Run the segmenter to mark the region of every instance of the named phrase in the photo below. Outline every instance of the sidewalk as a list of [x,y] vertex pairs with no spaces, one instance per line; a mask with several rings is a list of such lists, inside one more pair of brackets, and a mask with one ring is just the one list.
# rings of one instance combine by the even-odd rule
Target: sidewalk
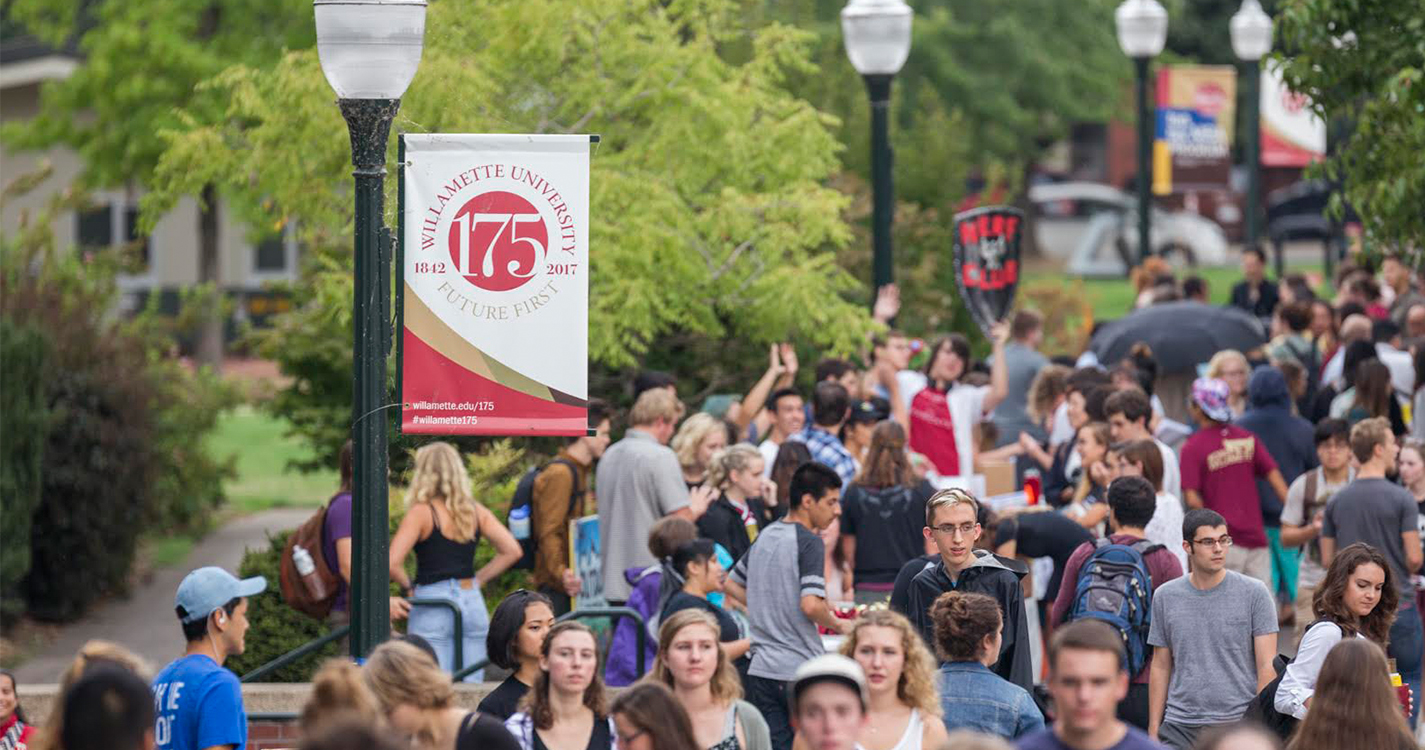
[[[181,631],[174,610],[174,597],[180,581],[192,568],[215,564],[235,573],[246,548],[267,545],[267,533],[296,527],[314,512],[314,508],[281,508],[234,520],[216,529],[197,544],[182,564],[156,571],[149,582],[133,591],[127,599],[115,599],[98,606],[82,619],[63,627],[59,638],[48,647],[25,661],[15,672],[20,684],[54,683],[82,645],[92,639],[103,639],[117,642],[147,659],[155,670],[179,655],[183,647]],[[269,591],[275,591],[277,581],[268,581]]]

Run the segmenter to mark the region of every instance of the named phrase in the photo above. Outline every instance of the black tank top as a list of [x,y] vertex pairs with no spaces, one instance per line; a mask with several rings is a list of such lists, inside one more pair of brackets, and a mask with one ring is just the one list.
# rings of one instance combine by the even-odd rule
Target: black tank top
[[418,585],[430,584],[449,579],[465,579],[474,577],[475,569],[474,559],[480,537],[478,526],[472,539],[466,542],[456,542],[443,535],[440,528],[438,516],[432,507],[428,505],[434,526],[432,533],[425,539],[417,542],[413,547],[417,562],[414,583]]

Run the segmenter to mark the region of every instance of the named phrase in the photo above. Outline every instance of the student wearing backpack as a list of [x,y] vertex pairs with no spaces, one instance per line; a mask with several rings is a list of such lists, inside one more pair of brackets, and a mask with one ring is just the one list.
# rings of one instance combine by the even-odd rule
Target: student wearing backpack
[[[1143,595],[1125,593],[1123,600],[1146,611],[1151,611],[1152,594],[1164,584],[1184,575],[1178,558],[1164,546],[1147,541],[1145,528],[1152,519],[1157,505],[1157,495],[1152,484],[1142,477],[1126,476],[1114,481],[1108,489],[1109,521],[1113,532],[1107,539],[1084,543],[1076,550],[1065,565],[1064,582],[1054,603],[1051,621],[1056,627],[1067,621],[1092,617],[1111,622],[1122,634],[1124,624],[1086,613],[1092,608],[1086,595],[1090,587],[1097,585],[1114,585],[1090,561],[1106,560],[1114,551],[1132,558],[1135,551],[1137,572],[1151,583],[1151,589]],[[1147,644],[1149,621],[1144,621],[1132,632],[1127,632],[1130,663],[1131,679],[1127,695],[1118,705],[1118,718],[1144,730],[1148,728],[1150,649]],[[1119,579],[1130,586],[1136,576]],[[1114,590],[1125,590],[1125,586],[1117,585]]]
[[546,465],[533,479],[529,524],[534,544],[534,581],[538,591],[550,599],[556,618],[565,614],[573,608],[571,598],[580,592],[581,582],[570,566],[569,521],[584,516],[590,506],[588,489],[591,470],[610,443],[611,419],[608,405],[600,399],[591,399],[588,404],[588,427],[596,433],[571,439],[550,464]]
[[1186,513],[1183,526],[1184,545],[1189,555],[1191,572],[1160,587],[1153,597],[1148,642],[1155,649],[1150,673],[1149,736],[1177,750],[1190,750],[1199,734],[1208,728],[1237,722],[1258,693],[1275,678],[1273,663],[1277,649],[1277,616],[1275,602],[1264,583],[1227,569],[1227,553],[1233,543],[1225,519],[1215,511],[1199,508]]

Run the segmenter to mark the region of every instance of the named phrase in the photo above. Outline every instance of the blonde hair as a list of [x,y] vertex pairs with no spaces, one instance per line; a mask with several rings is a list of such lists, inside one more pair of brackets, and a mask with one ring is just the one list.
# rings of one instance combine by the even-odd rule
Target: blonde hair
[[730,479],[732,471],[746,471],[753,460],[763,460],[761,453],[757,448],[745,443],[740,443],[720,449],[713,455],[708,468],[707,483],[713,487],[721,489]]
[[675,424],[684,414],[684,407],[673,394],[662,388],[656,388],[645,391],[638,397],[629,413],[629,425],[636,427],[652,425],[660,420]]
[[1220,379],[1222,371],[1231,361],[1240,362],[1245,370],[1251,371],[1246,358],[1241,352],[1231,349],[1218,351],[1209,361],[1205,377]]
[[941,508],[951,508],[962,503],[968,504],[975,513],[978,523],[980,504],[969,491],[958,488],[950,488],[936,492],[927,502],[925,507],[926,519],[926,527],[931,526],[937,510]]
[[86,642],[80,649],[60,677],[60,690],[53,703],[44,727],[36,731],[27,746],[32,750],[61,750],[60,731],[64,722],[63,708],[67,694],[71,688],[90,667],[99,664],[117,665],[135,674],[147,683],[152,681],[153,671],[147,661],[122,646],[112,642],[97,639]]
[[841,654],[854,659],[861,629],[867,627],[882,627],[899,631],[901,638],[901,646],[904,656],[902,671],[897,686],[897,698],[902,704],[919,710],[923,714],[938,717],[943,713],[935,680],[937,665],[922,638],[905,616],[890,610],[870,610],[861,615],[855,622],[851,633],[843,643],[840,649]]
[[478,508],[471,494],[471,483],[460,453],[449,443],[433,442],[416,450],[413,473],[405,504],[408,511],[417,504],[443,502],[451,518],[451,530],[441,532],[453,541],[462,542],[474,538],[479,523]]
[[[690,626],[703,625],[709,628],[715,641],[719,639],[720,627],[710,612],[694,609],[685,609],[671,615],[660,624],[657,655],[653,670],[643,680],[660,683],[670,688],[675,687],[672,673],[664,659],[678,633]],[[744,696],[739,676],[728,657],[726,652],[719,643],[718,661],[711,678],[710,689],[713,699],[722,704],[729,704],[739,700]]]
[[371,654],[361,672],[364,682],[383,712],[388,713],[400,705],[408,705],[425,710],[448,708],[454,702],[454,690],[450,679],[427,653],[412,644],[400,641],[388,641],[378,646]]
[[716,431],[725,430],[722,421],[704,412],[700,412],[688,418],[681,426],[671,441],[670,446],[677,455],[680,464],[685,470],[696,466],[698,449],[705,439]]
[[369,726],[379,714],[377,699],[364,681],[361,668],[346,659],[334,658],[328,660],[313,678],[311,692],[301,711],[299,722],[304,736],[308,736],[325,726],[341,721],[356,720]]

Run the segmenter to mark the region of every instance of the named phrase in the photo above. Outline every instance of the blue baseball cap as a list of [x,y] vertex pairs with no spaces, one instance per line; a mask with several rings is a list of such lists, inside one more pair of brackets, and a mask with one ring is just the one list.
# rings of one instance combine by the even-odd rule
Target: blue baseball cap
[[210,566],[197,569],[189,573],[179,585],[175,599],[175,606],[179,611],[180,621],[185,624],[202,620],[235,598],[253,596],[264,591],[267,585],[265,578],[260,576],[240,580],[220,567]]

